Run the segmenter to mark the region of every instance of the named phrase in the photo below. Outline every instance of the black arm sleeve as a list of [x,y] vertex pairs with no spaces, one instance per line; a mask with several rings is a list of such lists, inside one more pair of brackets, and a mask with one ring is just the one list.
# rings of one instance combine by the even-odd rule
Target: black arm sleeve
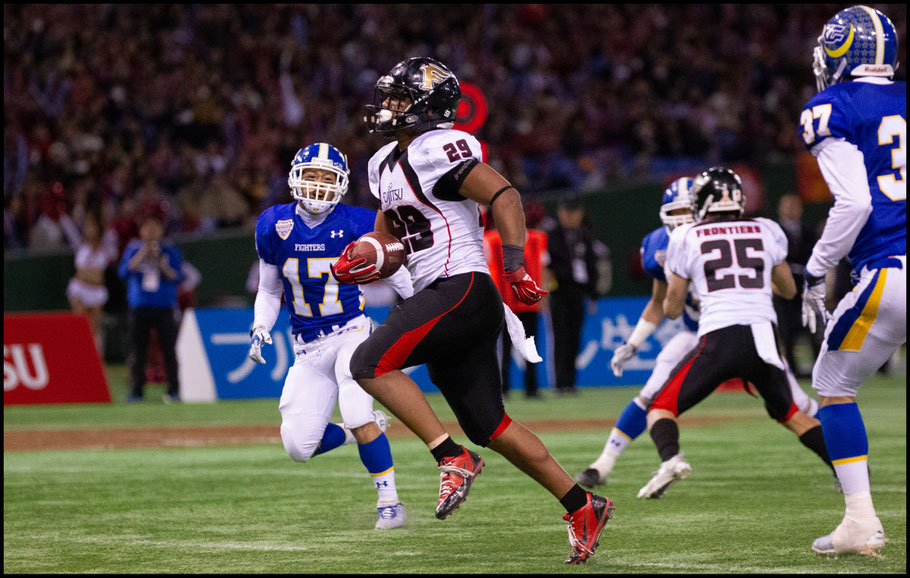
[[477,160],[472,158],[456,166],[440,178],[435,185],[433,191],[434,196],[442,200],[452,201],[456,202],[466,200],[459,192],[461,186],[467,176],[479,163]]

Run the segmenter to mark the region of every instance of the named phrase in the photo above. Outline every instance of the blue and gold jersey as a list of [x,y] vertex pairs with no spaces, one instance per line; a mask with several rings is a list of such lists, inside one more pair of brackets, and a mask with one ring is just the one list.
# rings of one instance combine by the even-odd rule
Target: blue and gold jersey
[[258,255],[264,262],[277,266],[280,272],[293,335],[301,334],[304,340],[312,339],[321,331],[327,332],[333,326],[361,315],[364,304],[362,291],[358,285],[338,284],[330,272],[330,265],[336,261],[346,245],[374,229],[376,213],[367,209],[340,204],[320,224],[310,229],[296,211],[297,202],[270,207],[260,215],[256,227],[255,242]]
[[[803,109],[800,117],[801,135],[808,149],[818,157],[818,147],[830,139],[842,139],[854,145],[862,154],[872,206],[872,212],[849,251],[849,258],[854,269],[858,271],[887,257],[906,254],[906,82],[869,82],[858,80],[833,85],[813,97]],[[844,192],[850,196],[868,193],[853,190]],[[861,170],[847,166],[845,170]]]
[[[663,225],[650,233],[643,239],[640,250],[644,271],[651,277],[661,281],[667,282],[664,268],[669,240],[669,234]],[[690,331],[697,331],[699,314],[698,304],[693,298],[691,292],[686,294],[685,307],[683,313],[683,322]]]

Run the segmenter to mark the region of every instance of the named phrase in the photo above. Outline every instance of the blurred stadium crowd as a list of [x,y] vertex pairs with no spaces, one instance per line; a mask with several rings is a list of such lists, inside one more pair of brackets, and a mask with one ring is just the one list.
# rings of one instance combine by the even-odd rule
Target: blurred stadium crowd
[[[366,133],[361,108],[371,101],[375,80],[399,60],[416,55],[434,56],[484,91],[491,113],[476,135],[490,145],[490,164],[508,176],[527,197],[553,189],[593,190],[620,178],[657,178],[664,173],[717,162],[757,162],[790,156],[802,148],[796,127],[799,108],[815,91],[810,52],[824,23],[841,5],[330,5],[4,5],[4,248],[36,251],[69,245],[66,227],[80,228],[88,212],[99,212],[106,229],[116,231],[121,249],[135,234],[144,207],[165,209],[168,233],[200,233],[253,224],[261,209],[289,200],[286,174],[295,151],[310,142],[329,141],[348,154],[353,176],[348,202],[374,207],[366,179],[366,161],[384,141]],[[906,6],[883,7],[906,39]]]

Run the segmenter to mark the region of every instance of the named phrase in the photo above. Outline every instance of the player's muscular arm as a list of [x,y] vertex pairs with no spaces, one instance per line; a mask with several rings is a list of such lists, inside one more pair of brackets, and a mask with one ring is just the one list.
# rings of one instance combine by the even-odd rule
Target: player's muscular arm
[[642,313],[641,318],[658,326],[664,320],[664,308],[663,303],[667,293],[668,285],[667,281],[662,281],[658,279],[654,279],[652,283],[652,294],[650,299]]
[[505,276],[518,300],[527,305],[533,305],[548,293],[537,285],[524,268],[523,253],[527,237],[525,218],[519,193],[502,175],[484,163],[479,163],[471,171],[460,186],[459,193],[466,198],[490,206],[502,241]]
[[[491,208],[497,229],[504,245],[512,245],[524,247],[526,240],[526,231],[525,218],[519,192],[514,188],[508,188],[497,197]],[[467,175],[458,192],[463,196],[484,205],[490,206],[494,196],[505,187],[510,187],[510,183],[494,169],[486,164],[480,163]]]
[[772,274],[771,279],[773,292],[783,298],[788,300],[793,298],[796,294],[797,290],[795,282],[787,262],[783,261],[772,269]]
[[645,308],[632,332],[626,341],[621,346],[614,350],[614,354],[610,362],[610,366],[617,378],[622,375],[622,367],[626,362],[634,357],[638,349],[647,338],[652,335],[664,318],[663,301],[667,291],[667,282],[654,279],[652,286],[652,296]]
[[379,232],[386,233],[397,237],[397,236],[393,229],[391,224],[388,219],[383,212],[377,211],[376,219],[374,226],[374,231]]
[[688,291],[689,280],[681,277],[675,274],[672,274],[668,284],[666,296],[663,302],[663,309],[665,316],[671,319],[676,319],[681,315],[684,309],[686,295]]

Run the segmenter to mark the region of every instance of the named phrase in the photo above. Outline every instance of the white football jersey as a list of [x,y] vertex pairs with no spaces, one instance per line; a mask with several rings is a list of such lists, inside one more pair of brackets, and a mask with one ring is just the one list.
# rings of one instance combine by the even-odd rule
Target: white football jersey
[[773,267],[784,261],[788,249],[786,236],[777,223],[765,218],[708,222],[678,226],[672,233],[669,242],[666,265],[668,271],[690,280],[690,290],[700,302],[699,336],[731,325],[749,325],[765,322],[777,323],[777,316],[772,301],[771,275]]
[[396,140],[384,146],[370,159],[368,167],[370,191],[380,202],[380,209],[393,227],[393,232],[403,240],[407,255],[406,266],[410,272],[415,292],[420,291],[437,279],[473,271],[490,274],[483,253],[483,226],[478,203],[460,196],[453,169],[467,168],[466,161],[482,161],[480,143],[468,133],[451,129],[436,129],[421,134],[401,153]]

